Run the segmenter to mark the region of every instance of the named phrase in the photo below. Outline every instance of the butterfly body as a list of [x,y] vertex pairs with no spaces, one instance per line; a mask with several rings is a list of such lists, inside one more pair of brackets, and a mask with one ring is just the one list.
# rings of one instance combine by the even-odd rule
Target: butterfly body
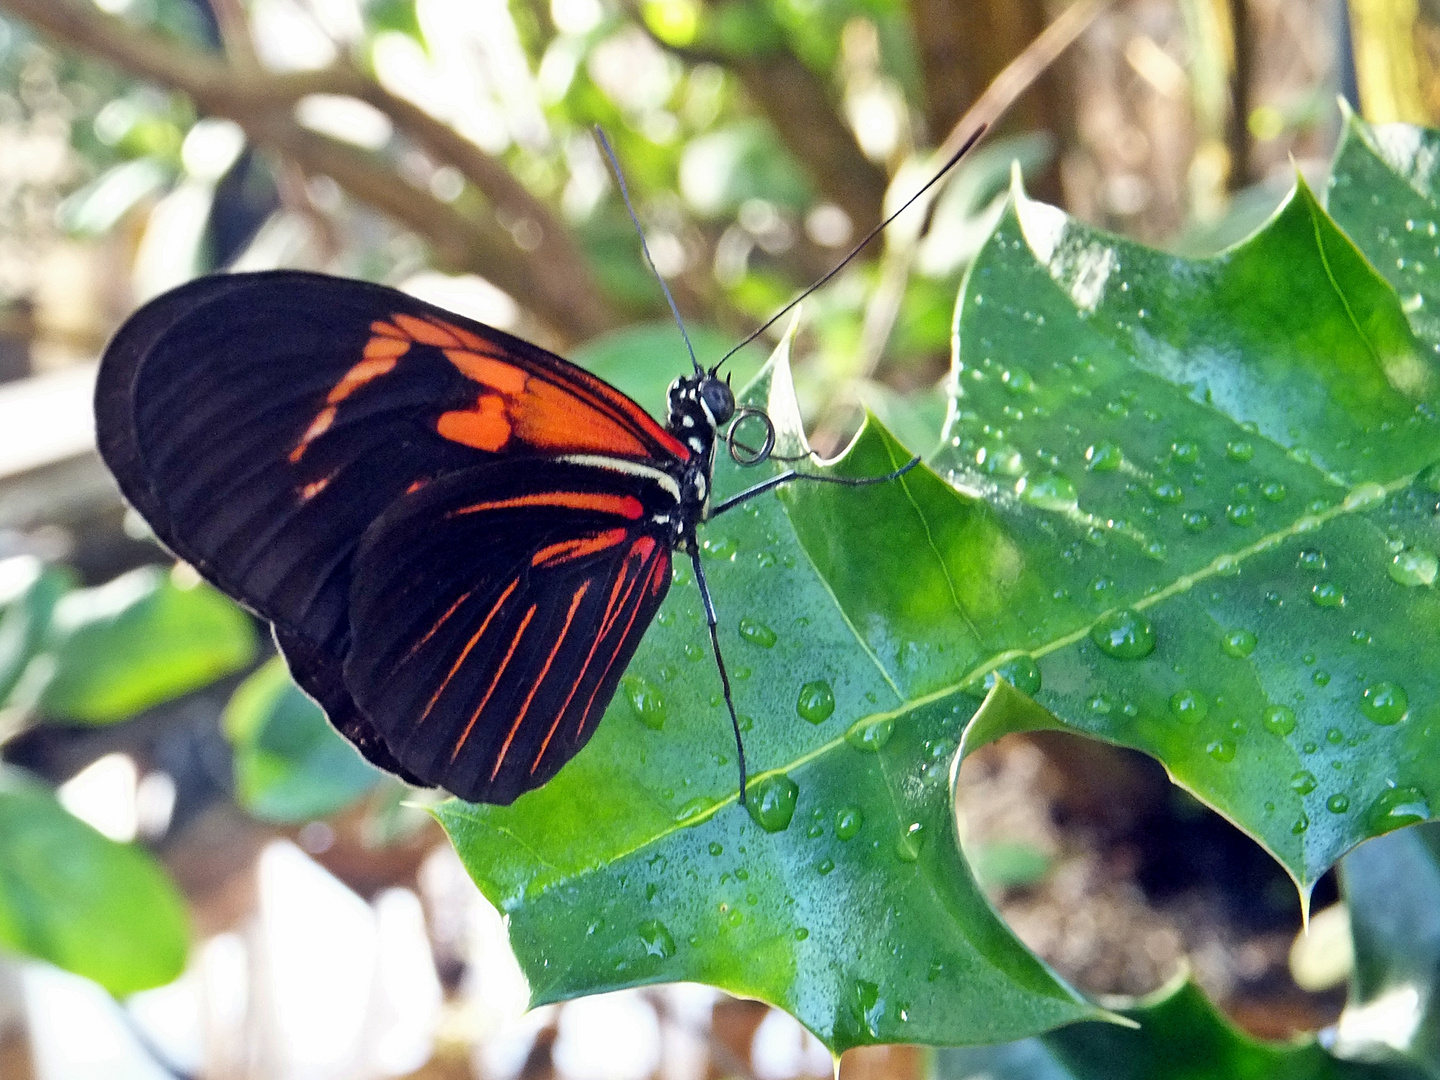
[[416,784],[441,786],[467,800],[506,803],[547,780],[589,740],[670,584],[673,551],[694,552],[697,528],[711,511],[711,482],[720,429],[736,410],[727,384],[699,368],[672,383],[664,427],[610,385],[534,345],[379,286],[293,271],[202,278],[148,303],[122,327],[105,351],[95,398],[100,449],[127,497],[171,551],[270,623],[296,680],[368,760]]

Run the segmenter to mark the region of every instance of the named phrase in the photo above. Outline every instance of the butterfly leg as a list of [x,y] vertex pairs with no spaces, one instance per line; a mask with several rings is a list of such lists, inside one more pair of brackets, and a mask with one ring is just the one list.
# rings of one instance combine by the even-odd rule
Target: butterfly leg
[[703,569],[698,548],[691,539],[689,550],[704,608],[710,640],[721,679],[724,697],[732,722],[736,745],[739,774],[739,804],[746,805],[747,773],[744,748],[737,713],[733,702],[731,686],[718,639],[717,626],[718,620]]
[[904,465],[889,473],[875,477],[851,478],[805,473],[794,470],[787,470],[749,488],[711,507],[706,520],[715,517],[759,495],[792,481],[801,480],[830,483],[855,487],[889,482],[899,478],[919,464],[921,458],[917,456]]

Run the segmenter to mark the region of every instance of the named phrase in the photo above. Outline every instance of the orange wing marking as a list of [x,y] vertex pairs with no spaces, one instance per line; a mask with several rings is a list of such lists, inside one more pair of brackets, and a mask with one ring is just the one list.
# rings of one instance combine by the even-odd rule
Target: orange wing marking
[[461,373],[472,380],[510,397],[519,396],[525,389],[530,378],[524,370],[510,363],[472,351],[447,349],[444,354]]
[[480,627],[467,643],[445,678],[432,696],[426,707],[416,722],[420,723],[427,717],[473,648],[485,633],[493,619],[519,584],[518,577],[508,585],[485,618]]
[[289,455],[289,459],[292,464],[299,462],[309,444],[328,430],[335,419],[336,409],[334,405],[327,405],[316,416],[302,437],[300,442],[296,445]]
[[638,521],[643,513],[643,504],[634,496],[618,496],[581,492],[556,491],[473,504],[450,512],[450,516],[504,509],[532,507],[554,507],[607,513]]
[[574,737],[578,739],[586,726],[590,712],[594,705],[596,697],[619,653],[619,646],[628,636],[638,615],[641,605],[638,601],[631,605],[631,598],[636,587],[639,583],[645,567],[655,552],[656,543],[651,537],[641,537],[632,547],[632,552],[638,552],[642,572],[633,579],[619,609],[605,621],[597,640],[604,640],[628,605],[631,609],[630,618],[592,691],[583,711]]
[[613,547],[622,542],[628,534],[624,528],[616,528],[584,538],[561,541],[541,549],[532,557],[532,566],[549,566],[569,561]]
[[454,348],[462,344],[457,336],[443,324],[434,321],[400,313],[392,316],[394,323],[409,335],[412,340],[425,344],[445,348]]
[[649,455],[646,446],[617,422],[593,407],[578,408],[574,395],[569,391],[538,379],[531,379],[527,389],[523,406],[514,419],[516,434],[529,445],[543,449],[582,449],[628,457],[644,457]]
[[432,626],[426,633],[406,654],[403,660],[392,669],[392,674],[404,663],[409,661],[421,647],[425,645],[454,613],[472,594],[473,590],[464,592]]
[[376,335],[403,340],[408,343],[411,339],[406,333],[390,323],[378,320],[371,323],[371,332]]
[[510,439],[512,430],[502,398],[493,394],[486,394],[479,398],[474,409],[469,411],[450,411],[441,415],[437,424],[437,432],[445,439],[482,450],[494,452],[503,449]]
[[499,683],[525,632],[537,609],[536,605],[532,605],[522,619],[508,650],[500,664],[490,685],[466,726],[455,746],[450,759],[451,763],[455,761],[479,717],[485,708]]
[[[596,635],[585,661],[576,676],[569,693],[559,708],[530,768],[531,776],[537,770],[559,725],[584,679],[586,674],[605,635],[604,629],[612,623],[612,612],[616,611],[617,600],[623,605],[624,601],[620,599],[628,577],[630,564],[633,560],[633,554],[627,556],[618,573],[601,620],[601,632]],[[631,595],[626,591],[626,599]]]
[[565,620],[552,648],[522,705],[501,747],[492,769],[490,780],[494,780],[503,764],[513,739],[521,726],[529,708],[543,683],[559,650],[573,622],[577,610],[592,583],[586,579],[576,592],[566,616]]
[[305,484],[300,488],[298,493],[302,502],[308,502],[323,492],[340,470],[337,469],[330,474]]

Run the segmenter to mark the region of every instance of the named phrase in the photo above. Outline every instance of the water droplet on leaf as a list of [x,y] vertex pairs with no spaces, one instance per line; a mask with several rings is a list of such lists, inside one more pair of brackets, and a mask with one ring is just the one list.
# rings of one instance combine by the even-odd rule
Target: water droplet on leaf
[[789,825],[793,817],[798,797],[798,785],[785,774],[777,773],[762,778],[750,784],[747,790],[747,808],[753,820],[766,832],[777,833],[784,831]]
[[1141,659],[1152,654],[1156,645],[1156,636],[1152,625],[1143,615],[1132,609],[1126,608],[1108,613],[1100,618],[1091,630],[1091,638],[1101,651],[1114,658],[1128,660]]
[[1402,721],[1408,712],[1408,696],[1405,690],[1397,684],[1389,682],[1376,682],[1363,689],[1360,707],[1363,714],[1371,721],[1382,726],[1391,726]]
[[1242,629],[1228,631],[1221,639],[1221,649],[1229,656],[1239,659],[1248,658],[1254,651],[1258,643],[1258,639],[1255,633]]
[[827,680],[815,680],[806,683],[801,687],[796,704],[796,711],[800,717],[813,724],[821,724],[832,715],[835,709],[835,700],[833,691]]
[[666,959],[673,957],[676,952],[676,943],[668,928],[658,920],[649,920],[640,924],[638,930],[646,955]]
[[739,634],[745,640],[760,647],[769,648],[776,643],[777,637],[774,631],[763,623],[747,617],[742,617],[739,623]]

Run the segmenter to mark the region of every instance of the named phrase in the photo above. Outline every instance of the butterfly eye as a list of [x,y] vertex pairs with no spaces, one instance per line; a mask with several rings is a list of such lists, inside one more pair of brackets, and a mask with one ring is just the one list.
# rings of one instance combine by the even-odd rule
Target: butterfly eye
[[707,378],[700,386],[699,391],[705,405],[717,424],[722,424],[729,420],[735,411],[735,402],[733,394],[728,385],[714,378]]

